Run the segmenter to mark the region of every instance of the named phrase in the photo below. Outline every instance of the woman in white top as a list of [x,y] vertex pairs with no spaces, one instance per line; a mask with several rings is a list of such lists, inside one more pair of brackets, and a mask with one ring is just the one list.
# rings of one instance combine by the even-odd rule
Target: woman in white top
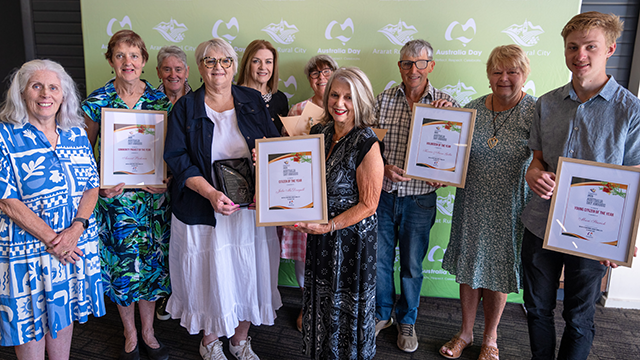
[[258,359],[251,347],[248,332],[251,323],[272,325],[276,316],[275,311],[282,304],[277,288],[277,275],[279,263],[279,246],[275,227],[255,227],[255,212],[233,203],[220,189],[214,180],[212,165],[216,160],[250,157],[256,138],[279,136],[259,92],[249,88],[232,85],[233,76],[237,70],[237,55],[231,46],[221,38],[202,42],[197,48],[195,54],[203,84],[201,88],[180,98],[170,114],[164,157],[174,176],[171,192],[176,205],[172,209],[172,240],[169,257],[172,291],[167,308],[172,317],[181,319],[181,325],[193,334],[205,331],[199,352],[205,360],[225,358],[219,337],[230,337],[230,351],[238,360]]

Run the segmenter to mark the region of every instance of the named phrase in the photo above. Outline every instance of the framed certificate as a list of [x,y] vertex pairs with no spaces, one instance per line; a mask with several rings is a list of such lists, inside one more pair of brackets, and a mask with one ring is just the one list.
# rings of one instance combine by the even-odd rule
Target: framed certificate
[[639,223],[638,201],[640,192],[640,169],[631,167],[560,157],[556,174],[556,188],[552,197],[543,248],[596,260],[609,260],[621,266],[631,266]]
[[414,103],[412,121],[409,138],[408,149],[406,153],[405,163],[403,176],[419,180],[442,183],[448,185],[463,188],[465,183],[470,150],[476,115],[476,109],[448,108],[436,108],[430,105]]
[[120,183],[125,183],[125,188],[138,188],[144,186],[167,187],[163,182],[166,177],[166,167],[163,157],[167,121],[167,111],[162,111],[102,108],[101,137],[101,165],[100,188],[107,188],[113,187]]
[[328,223],[325,166],[324,134],[298,136],[282,138],[256,139],[256,220],[257,226],[291,225],[297,222]]

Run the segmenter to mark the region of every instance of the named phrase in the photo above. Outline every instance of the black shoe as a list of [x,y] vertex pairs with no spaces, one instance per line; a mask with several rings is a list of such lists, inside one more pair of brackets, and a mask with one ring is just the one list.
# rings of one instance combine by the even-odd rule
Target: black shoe
[[139,348],[139,344],[137,344],[133,351],[128,353],[127,353],[124,348],[120,354],[119,359],[120,360],[140,360]]
[[168,348],[161,343],[158,339],[159,348],[155,349],[153,349],[147,345],[144,341],[145,340],[140,339],[140,341],[142,345],[142,347],[147,354],[149,359],[152,360],[167,360],[169,359]]
[[166,310],[167,303],[168,301],[168,297],[162,297],[157,302],[156,312],[156,316],[158,320],[168,320],[172,317],[171,316]]

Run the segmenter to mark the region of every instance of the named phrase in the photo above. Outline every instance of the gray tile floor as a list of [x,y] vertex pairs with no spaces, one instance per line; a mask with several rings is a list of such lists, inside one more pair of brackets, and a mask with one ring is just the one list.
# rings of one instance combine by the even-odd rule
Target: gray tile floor
[[[445,359],[436,352],[457,330],[461,319],[459,300],[432,298],[422,298],[416,328],[420,343],[418,350],[411,354],[401,352],[395,345],[397,330],[393,327],[382,331],[378,337],[376,359]],[[598,306],[596,314],[597,333],[589,360],[612,359],[640,359],[640,310],[608,309]],[[295,328],[295,319],[298,313],[301,299],[298,289],[280,288],[284,305],[278,312],[275,326],[252,327],[250,332],[253,348],[262,360],[281,360],[308,359],[301,354],[300,335]],[[108,302],[107,315],[101,318],[91,318],[87,323],[75,326],[71,359],[94,359],[98,360],[117,359],[124,341],[120,319],[115,304]],[[525,317],[521,306],[517,304],[507,304],[499,330],[499,344],[501,359],[530,359],[529,343]],[[156,331],[158,338],[170,348],[171,359],[201,360],[198,351],[199,335],[189,335],[179,324],[179,320],[156,321]],[[482,313],[480,309],[475,329],[476,344],[465,351],[460,359],[477,359],[480,349],[479,340],[482,336]],[[564,327],[561,317],[562,303],[558,302],[556,314],[558,340]],[[16,358],[12,348],[0,348],[0,360],[11,360]],[[229,360],[234,358],[228,353]]]

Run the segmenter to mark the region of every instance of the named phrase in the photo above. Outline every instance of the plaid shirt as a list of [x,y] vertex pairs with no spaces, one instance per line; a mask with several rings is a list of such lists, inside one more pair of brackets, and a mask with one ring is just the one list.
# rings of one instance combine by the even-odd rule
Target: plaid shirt
[[[384,147],[384,156],[388,164],[392,164],[403,170],[406,155],[412,117],[412,111],[405,96],[404,83],[381,92],[376,98],[375,113],[381,128],[389,130],[383,139]],[[397,191],[399,197],[411,195],[422,195],[432,192],[436,189],[423,181],[413,179],[407,182],[394,183],[384,176],[383,190],[387,192]],[[456,100],[449,95],[436,89],[428,82],[424,93],[418,103],[427,104],[439,99],[444,99],[452,102],[454,107],[460,107]]]

